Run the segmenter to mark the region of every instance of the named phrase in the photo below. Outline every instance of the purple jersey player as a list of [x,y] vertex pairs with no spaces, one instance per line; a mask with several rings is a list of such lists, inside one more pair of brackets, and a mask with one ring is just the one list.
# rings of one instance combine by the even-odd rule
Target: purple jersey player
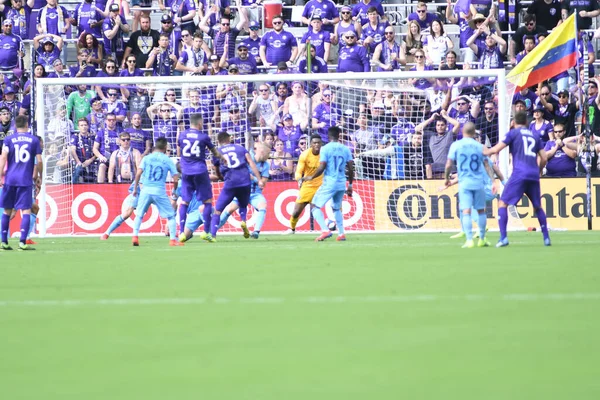
[[[206,239],[210,242],[213,242],[220,225],[220,215],[233,199],[237,198],[239,206],[238,212],[242,221],[241,224],[245,238],[249,238],[250,234],[246,225],[247,207],[249,203],[251,191],[251,179],[248,166],[255,176],[261,176],[251,156],[245,148],[236,144],[231,144],[231,139],[229,134],[225,131],[219,133],[217,138],[220,146],[219,151],[222,155],[222,160],[216,159],[212,161],[216,168],[216,175],[224,180],[224,184],[217,200],[214,213],[211,220],[211,235]],[[264,186],[264,181],[259,181],[258,186],[262,189]]]
[[0,201],[0,205],[4,210],[1,221],[1,239],[0,250],[13,250],[8,244],[8,233],[10,218],[13,210],[22,210],[23,216],[20,227],[21,235],[19,245],[19,250],[32,250],[26,243],[31,221],[29,216],[33,202],[33,179],[41,177],[43,169],[42,159],[41,155],[42,151],[40,140],[29,132],[28,117],[21,115],[16,117],[15,122],[17,132],[5,138],[0,159],[0,183],[4,179]]
[[541,205],[540,174],[547,162],[547,156],[541,144],[541,138],[527,128],[527,114],[523,112],[516,112],[514,119],[515,128],[510,130],[504,139],[492,148],[483,150],[485,155],[497,154],[508,145],[513,161],[513,172],[506,185],[498,204],[498,213],[500,233],[500,239],[496,247],[508,246],[509,242],[507,236],[507,224],[508,220],[507,205],[516,205],[521,199],[523,194],[527,195],[533,206],[542,230],[545,246],[551,246],[547,225],[546,215]]
[[[205,206],[203,213],[204,221],[209,221],[212,209],[212,188],[206,164],[206,149],[210,150],[215,157],[220,157],[220,153],[217,151],[206,132],[202,130],[202,115],[198,113],[190,114],[190,128],[180,134],[177,141],[178,155],[180,155],[181,171],[182,175],[181,180],[181,204],[179,208],[180,224],[180,241],[184,243],[187,238],[184,233],[188,210],[188,206],[192,198],[195,191],[197,200],[203,202]],[[209,225],[204,224],[205,234],[209,234]]]

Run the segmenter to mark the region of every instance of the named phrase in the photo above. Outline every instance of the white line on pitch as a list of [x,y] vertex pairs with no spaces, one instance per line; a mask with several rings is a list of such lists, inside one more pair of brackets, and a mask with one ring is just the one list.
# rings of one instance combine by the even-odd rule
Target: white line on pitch
[[428,295],[396,296],[316,296],[295,298],[273,297],[250,297],[238,298],[216,297],[180,298],[143,298],[101,299],[25,300],[0,300],[0,307],[71,307],[94,306],[136,306],[159,305],[197,305],[212,304],[217,305],[240,304],[281,304],[286,303],[291,304],[296,303],[319,304],[358,304],[381,303],[407,303],[453,301],[479,302],[486,301],[528,302],[551,301],[593,301],[600,300],[600,293],[561,293],[539,294],[515,293],[511,294],[483,295],[479,294],[457,295]]

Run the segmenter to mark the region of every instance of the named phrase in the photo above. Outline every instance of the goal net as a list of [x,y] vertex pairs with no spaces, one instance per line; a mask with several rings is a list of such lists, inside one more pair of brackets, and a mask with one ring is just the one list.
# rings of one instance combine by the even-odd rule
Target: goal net
[[[342,131],[341,142],[350,148],[355,158],[356,170],[353,196],[343,198],[344,224],[347,230],[367,232],[430,231],[459,231],[457,187],[442,190],[442,174],[449,144],[460,136],[461,126],[468,121],[475,122],[483,142],[494,145],[508,129],[510,118],[510,102],[514,90],[506,80],[504,70],[466,70],[462,71],[389,72],[350,74],[293,74],[117,78],[39,79],[37,83],[36,108],[37,132],[44,140],[44,157],[47,167],[39,199],[40,235],[95,235],[104,233],[114,218],[127,208],[130,195],[128,190],[140,159],[158,137],[167,137],[172,158],[177,158],[176,135],[188,127],[191,113],[202,113],[203,125],[215,143],[218,132],[228,130],[234,141],[252,152],[254,143],[264,142],[273,149],[268,162],[271,177],[263,192],[267,205],[267,213],[262,232],[282,232],[289,228],[289,221],[299,190],[294,178],[299,155],[310,147],[310,135],[317,135],[326,141],[328,126],[339,126]],[[65,111],[64,85],[73,86],[75,95],[84,96],[82,85],[103,91],[104,99],[98,100],[86,116],[87,128],[81,126],[74,110]],[[155,208],[146,213],[141,233],[159,234],[164,226]],[[297,231],[309,231],[315,229],[308,206],[299,219]],[[220,231],[239,232],[239,216],[235,212]],[[492,228],[496,227],[497,201],[487,204]],[[508,156],[504,153],[494,161],[508,174]],[[133,222],[130,218],[115,233],[130,234]],[[248,211],[250,229],[257,221],[255,210]],[[515,213],[511,224],[514,229],[523,227]],[[213,186],[215,200],[223,184],[216,181]],[[333,213],[328,203],[325,215],[333,220]],[[125,131],[131,140],[120,140]]]

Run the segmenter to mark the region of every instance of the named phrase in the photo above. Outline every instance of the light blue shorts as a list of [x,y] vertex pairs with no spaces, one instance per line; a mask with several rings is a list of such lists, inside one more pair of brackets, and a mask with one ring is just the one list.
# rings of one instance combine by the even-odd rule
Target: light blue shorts
[[161,195],[147,194],[142,192],[139,196],[138,204],[137,205],[138,211],[137,215],[144,215],[147,211],[151,204],[155,204],[158,209],[160,216],[167,219],[175,217],[175,212],[166,193]]
[[460,211],[473,208],[477,210],[485,209],[486,194],[484,189],[474,190],[463,189],[459,189],[459,201]]
[[332,200],[332,209],[341,209],[343,197],[345,193],[345,189],[336,189],[329,187],[321,186],[317,191],[314,196],[311,203],[321,209],[331,198]]
[[[250,202],[249,202],[252,207],[257,210],[259,209],[258,206],[261,202],[265,202],[263,203],[266,204],[266,199],[262,193],[252,193],[250,196]],[[234,202],[239,205],[237,199],[238,198],[234,198],[232,202]]]

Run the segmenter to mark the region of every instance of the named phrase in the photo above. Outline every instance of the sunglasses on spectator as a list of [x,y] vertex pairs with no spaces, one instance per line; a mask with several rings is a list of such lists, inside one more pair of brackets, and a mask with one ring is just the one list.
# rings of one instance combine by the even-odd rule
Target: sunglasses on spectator
[[348,35],[344,37],[347,39],[354,39],[357,37],[354,35]]
[[486,111],[494,111],[494,108],[486,107],[483,109]]
[[554,133],[562,133],[566,131],[563,130],[554,130]]
[[297,144],[301,145],[305,145],[308,143],[306,142],[302,141],[304,142],[300,142]]
[[273,21],[272,24],[275,25],[279,25],[283,24],[283,21]]
[[342,11],[341,14],[350,14],[350,12],[348,11]]
[[121,141],[129,141],[132,139],[128,138],[121,138]]
[[129,59],[131,60],[127,60],[127,63],[134,63],[137,61],[134,59]]
[[182,34],[181,37],[188,37],[191,35],[187,34]]
[[167,93],[166,96],[175,96],[175,94],[173,93]]
[[558,97],[561,98],[566,98],[569,96],[564,94],[559,94]]
[[324,94],[321,96],[325,97],[329,97],[332,95],[330,94]]
[[549,92],[542,92],[541,94],[542,96],[546,96],[550,94]]
[[426,10],[417,10],[417,13],[425,13],[428,11]]
[[230,23],[221,23],[221,26],[230,26]]
[[117,96],[117,93],[110,93],[109,91],[108,96],[112,96],[110,97],[114,96]]
[[248,52],[248,49],[246,48],[241,48],[237,50],[240,52]]
[[260,92],[266,92],[269,90],[267,89],[259,89]]
[[116,119],[114,118],[107,118],[106,121],[109,122],[116,122]]
[[535,24],[535,22],[530,22],[525,25],[529,26],[534,26]]
[[385,35],[392,35],[395,33],[392,31],[390,32],[385,32]]
[[161,109],[160,112],[170,112],[170,110],[168,109]]
[[468,104],[465,102],[461,102],[457,103],[458,106],[462,106]]
[[414,58],[417,59],[421,59],[425,57],[422,55],[415,55]]
[[240,110],[231,110],[233,111],[229,111],[232,113],[240,113]]
[[108,66],[107,64],[106,69],[115,69],[115,66],[109,65]]

